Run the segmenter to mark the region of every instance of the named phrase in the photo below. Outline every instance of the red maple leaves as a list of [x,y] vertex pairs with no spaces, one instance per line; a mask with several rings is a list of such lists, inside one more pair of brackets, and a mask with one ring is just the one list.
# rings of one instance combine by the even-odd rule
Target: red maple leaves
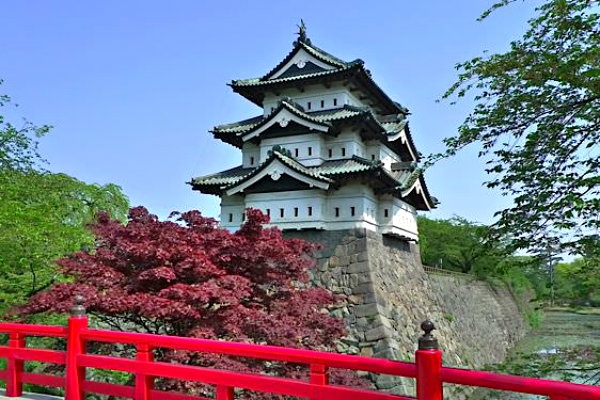
[[[169,220],[161,221],[141,206],[130,210],[128,223],[124,225],[101,214],[91,228],[97,239],[97,247],[91,251],[81,251],[57,261],[63,272],[72,281],[58,284],[35,296],[16,312],[23,314],[46,312],[66,313],[72,307],[74,295],[83,295],[88,312],[115,329],[134,331],[317,349],[331,348],[344,332],[343,322],[327,313],[325,308],[337,300],[325,289],[308,287],[308,270],[314,263],[311,254],[317,246],[306,241],[284,238],[277,228],[262,228],[269,218],[257,210],[247,209],[245,223],[235,234],[218,227],[215,220],[203,217],[198,211],[172,214]],[[164,353],[161,358],[181,362],[224,367],[234,365],[238,371],[264,370],[264,365],[227,358],[178,352],[175,354]],[[268,371],[279,374],[299,373],[297,367],[284,368],[278,371]]]
[[84,296],[87,310],[115,326],[156,333],[263,343],[293,347],[321,348],[331,346],[334,340],[343,334],[343,323],[322,311],[336,300],[327,290],[307,287],[308,269],[314,264],[310,256],[316,245],[304,241],[284,238],[277,228],[262,228],[269,218],[258,210],[248,209],[246,223],[235,233],[219,228],[214,219],[202,217],[198,211],[174,213],[168,221],[161,221],[141,206],[130,209],[128,222],[125,226],[101,214],[92,228],[97,238],[97,247],[92,251],[81,251],[57,261],[65,275],[72,278],[71,282],[58,284],[35,296],[19,312],[25,314],[47,311],[67,313],[76,294]]

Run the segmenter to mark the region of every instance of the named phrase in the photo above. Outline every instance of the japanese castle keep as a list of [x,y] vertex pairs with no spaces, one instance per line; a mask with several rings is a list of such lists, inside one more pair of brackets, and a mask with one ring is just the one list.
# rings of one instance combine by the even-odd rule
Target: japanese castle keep
[[[291,52],[269,72],[260,78],[236,80],[229,83],[233,90],[263,109],[262,114],[239,122],[216,126],[211,132],[215,137],[241,150],[242,164],[225,171],[192,179],[192,189],[221,197],[221,226],[235,231],[243,222],[245,208],[257,208],[269,215],[272,224],[284,230],[284,235],[322,243],[323,247],[315,254],[317,266],[312,272],[313,283],[327,288],[340,297],[341,301],[328,311],[345,319],[348,332],[336,347],[339,352],[403,360],[412,358],[415,340],[421,333],[417,327],[427,317],[435,322],[445,361],[451,365],[472,367],[501,361],[507,351],[525,332],[525,324],[508,289],[490,287],[478,281],[461,281],[452,276],[425,273],[419,255],[416,211],[433,209],[438,201],[430,194],[418,164],[420,157],[412,138],[407,119],[408,110],[389,98],[373,80],[362,59],[347,63],[311,44],[302,25]],[[395,379],[382,375],[374,380],[378,388],[401,394],[414,394],[411,380]]]
[[416,210],[429,210],[435,207],[436,199],[430,195],[421,171],[417,166],[420,156],[412,139],[407,119],[408,110],[390,98],[373,80],[361,59],[348,62],[339,59],[313,45],[302,25],[291,52],[269,72],[260,78],[235,80],[229,84],[234,91],[263,109],[263,114],[241,121],[217,126],[211,131],[215,137],[241,150],[242,164],[222,172],[192,179],[191,184],[194,191],[221,196],[220,226],[236,230],[243,222],[245,208],[257,208],[269,215],[271,223],[284,230],[344,230],[359,228],[408,240],[417,240]]

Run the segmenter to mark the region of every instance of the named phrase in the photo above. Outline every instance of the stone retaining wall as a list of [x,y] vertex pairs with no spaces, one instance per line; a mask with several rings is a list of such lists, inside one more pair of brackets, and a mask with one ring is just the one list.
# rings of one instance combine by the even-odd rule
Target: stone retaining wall
[[[348,334],[338,345],[338,350],[347,353],[409,361],[414,361],[414,353],[420,332],[419,324],[429,317],[438,328],[434,333],[439,340],[445,365],[474,368],[503,360],[507,351],[526,332],[526,325],[508,288],[493,288],[486,283],[467,278],[430,274],[426,274],[421,264],[419,250],[416,244],[382,236],[363,229],[347,231],[304,231],[286,232],[285,235],[322,243],[324,247],[316,254],[318,266],[313,275],[313,282],[345,296],[345,301],[330,312],[347,320]],[[389,376],[375,377],[376,387],[400,394],[414,394],[413,381],[408,379],[395,379]]]

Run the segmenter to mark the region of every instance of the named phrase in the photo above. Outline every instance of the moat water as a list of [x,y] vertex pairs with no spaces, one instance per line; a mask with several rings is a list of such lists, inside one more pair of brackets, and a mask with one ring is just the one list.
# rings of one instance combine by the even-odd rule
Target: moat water
[[[600,315],[594,314],[588,315],[562,311],[550,311],[545,313],[539,328],[533,330],[515,346],[508,358],[510,367],[523,371],[540,373],[547,379],[560,379],[565,378],[556,372],[541,373],[538,367],[545,358],[552,357],[558,358],[562,361],[570,362],[567,354],[573,354],[571,349],[580,349],[593,352],[600,351]],[[479,390],[472,398],[478,400],[502,399],[507,400],[529,400],[546,399],[546,397],[495,391],[489,391]],[[595,372],[584,374],[576,374],[572,377],[572,381],[582,383],[590,383],[596,380],[594,376]]]

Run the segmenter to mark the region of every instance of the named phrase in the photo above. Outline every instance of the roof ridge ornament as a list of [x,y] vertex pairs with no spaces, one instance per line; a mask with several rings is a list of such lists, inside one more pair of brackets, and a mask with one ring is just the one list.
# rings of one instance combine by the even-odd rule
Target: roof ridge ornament
[[299,25],[297,25],[298,29],[299,29],[297,33],[298,37],[299,38],[295,41],[293,43],[294,46],[298,46],[299,44],[303,43],[310,46],[311,44],[311,40],[307,37],[306,30],[306,26],[302,18]]

